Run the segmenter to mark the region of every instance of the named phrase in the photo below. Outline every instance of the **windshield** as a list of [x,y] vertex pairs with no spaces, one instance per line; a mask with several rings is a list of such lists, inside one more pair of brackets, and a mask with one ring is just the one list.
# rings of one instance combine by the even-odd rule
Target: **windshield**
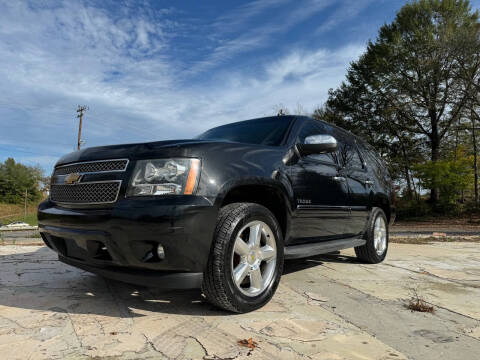
[[210,129],[197,137],[197,139],[218,140],[224,140],[236,142],[274,146],[279,146],[284,138],[291,122],[293,118],[284,116],[273,117],[243,121],[225,125]]

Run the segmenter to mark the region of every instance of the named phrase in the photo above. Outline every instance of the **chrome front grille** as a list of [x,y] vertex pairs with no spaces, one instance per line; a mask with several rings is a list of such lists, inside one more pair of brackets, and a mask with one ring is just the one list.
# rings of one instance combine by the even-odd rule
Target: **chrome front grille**
[[[50,199],[54,202],[66,204],[105,204],[117,202],[122,182],[122,176],[116,173],[125,171],[128,165],[129,159],[114,159],[112,160],[106,160],[75,163],[60,166],[55,169],[52,178],[50,193]],[[112,173],[110,180],[108,173]],[[101,176],[96,176],[97,173],[101,173]],[[97,177],[100,181],[95,181]]]
[[99,204],[112,203],[117,200],[121,184],[120,180],[115,181],[95,182],[80,183],[73,185],[52,185],[50,195],[52,201],[61,203],[78,204]]
[[57,175],[64,175],[72,173],[87,173],[108,172],[125,171],[128,164],[128,159],[121,159],[119,160],[107,160],[87,162],[77,163],[61,166],[57,167],[54,172],[54,176]]

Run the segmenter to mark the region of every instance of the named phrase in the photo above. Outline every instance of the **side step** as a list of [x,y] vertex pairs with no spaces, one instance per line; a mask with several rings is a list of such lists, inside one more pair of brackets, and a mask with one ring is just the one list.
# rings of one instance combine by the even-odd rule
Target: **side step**
[[293,259],[309,257],[311,256],[328,253],[349,248],[365,245],[366,241],[365,239],[354,238],[352,239],[346,239],[326,241],[321,242],[304,244],[288,246],[285,247],[284,252],[285,259]]

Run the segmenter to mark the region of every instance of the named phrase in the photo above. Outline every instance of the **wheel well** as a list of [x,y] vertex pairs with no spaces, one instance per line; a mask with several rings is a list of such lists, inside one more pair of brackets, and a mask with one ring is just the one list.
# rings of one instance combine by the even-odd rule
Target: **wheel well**
[[390,221],[391,216],[391,212],[388,200],[383,198],[379,198],[381,199],[378,199],[374,202],[373,207],[377,207],[382,209],[384,212],[387,218],[387,223],[391,222]]
[[284,198],[280,191],[270,186],[254,185],[242,185],[229,191],[224,198],[221,205],[222,207],[229,204],[237,202],[245,202],[256,203],[265,207],[271,211],[278,221],[284,237],[285,238],[287,227],[287,215]]

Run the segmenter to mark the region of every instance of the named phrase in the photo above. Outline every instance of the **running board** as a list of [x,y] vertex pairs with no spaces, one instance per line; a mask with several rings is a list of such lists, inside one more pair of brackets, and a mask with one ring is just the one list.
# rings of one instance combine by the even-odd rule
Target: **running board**
[[349,239],[335,240],[312,243],[288,246],[285,247],[284,251],[284,255],[285,259],[292,259],[303,258],[321,254],[324,254],[336,251],[354,247],[365,245],[366,241],[367,240],[355,238],[353,239]]

